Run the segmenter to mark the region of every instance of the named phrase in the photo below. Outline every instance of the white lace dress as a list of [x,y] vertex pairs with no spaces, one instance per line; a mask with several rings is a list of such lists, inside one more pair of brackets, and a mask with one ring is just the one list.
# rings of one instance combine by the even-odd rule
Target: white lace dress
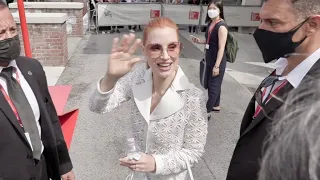
[[141,65],[132,72],[120,79],[114,88],[108,92],[101,92],[99,84],[90,99],[90,110],[99,113],[105,113],[109,112],[126,101],[129,101],[131,109],[131,118],[133,122],[133,131],[134,137],[144,152],[153,156],[156,161],[156,172],[148,174],[150,180],[186,180],[188,176],[187,171],[186,158],[191,165],[198,162],[204,151],[204,147],[206,143],[207,129],[207,124],[205,98],[202,91],[189,82],[183,71],[179,68],[176,76],[171,86],[164,95],[160,102],[151,114],[150,113],[152,90],[152,74],[151,69],[146,69],[145,65]]

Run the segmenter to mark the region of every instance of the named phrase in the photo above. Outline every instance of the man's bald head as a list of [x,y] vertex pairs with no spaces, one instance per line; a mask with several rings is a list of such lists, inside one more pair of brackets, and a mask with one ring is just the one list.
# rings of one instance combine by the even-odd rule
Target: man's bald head
[[13,37],[17,35],[17,27],[13,17],[11,13],[9,8],[8,7],[3,1],[4,0],[0,0],[0,40],[8,39]]

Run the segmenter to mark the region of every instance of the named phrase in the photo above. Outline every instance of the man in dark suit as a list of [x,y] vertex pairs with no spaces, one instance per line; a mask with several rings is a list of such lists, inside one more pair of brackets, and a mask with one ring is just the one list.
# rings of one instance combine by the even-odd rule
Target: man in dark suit
[[320,0],[266,0],[260,11],[260,16],[262,20],[261,24],[254,34],[254,37],[262,53],[265,63],[269,63],[273,60],[277,59],[275,71],[262,82],[250,102],[245,113],[241,124],[240,133],[240,137],[236,145],[230,164],[227,176],[227,180],[256,180],[260,167],[259,163],[264,151],[268,147],[265,140],[268,135],[270,125],[273,121],[277,121],[275,114],[282,105],[289,91],[298,87],[302,82],[315,76],[320,69]]
[[40,63],[36,60],[24,57],[20,57],[20,43],[17,31],[17,27],[11,14],[9,8],[0,0],[0,99],[0,180],[49,180],[49,178],[53,180],[75,180],[72,170],[72,165],[64,138],[62,132],[59,120],[48,90],[45,73]]

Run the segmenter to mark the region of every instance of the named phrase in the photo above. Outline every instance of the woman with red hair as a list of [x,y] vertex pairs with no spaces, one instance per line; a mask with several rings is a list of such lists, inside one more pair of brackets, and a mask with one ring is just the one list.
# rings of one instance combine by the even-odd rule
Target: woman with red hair
[[[115,38],[113,44],[112,52],[109,58],[107,72],[100,80],[94,93],[90,100],[90,109],[95,112],[102,113],[109,112],[124,102],[129,102],[131,107],[131,116],[133,131],[133,137],[142,150],[140,160],[130,160],[127,158],[120,158],[120,165],[127,167],[134,171],[146,173],[146,178],[153,180],[155,179],[170,180],[184,180],[188,177],[187,173],[188,165],[192,165],[198,161],[203,154],[206,141],[207,131],[207,120],[204,95],[202,91],[188,81],[188,79],[178,64],[180,54],[182,49],[182,45],[179,41],[178,27],[174,22],[167,18],[161,17],[150,21],[144,29],[143,40],[135,39],[135,34],[125,35],[119,43],[119,39]],[[146,62],[144,63],[138,63],[141,59],[132,57],[137,48],[142,47]]]

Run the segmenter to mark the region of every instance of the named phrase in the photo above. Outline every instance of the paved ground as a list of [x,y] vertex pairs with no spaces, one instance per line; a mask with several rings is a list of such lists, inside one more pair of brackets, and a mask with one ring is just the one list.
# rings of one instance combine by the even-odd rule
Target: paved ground
[[[129,117],[127,110],[125,105],[108,114],[102,115],[98,115],[93,113],[88,110],[88,99],[96,85],[97,80],[104,74],[111,46],[112,38],[120,34],[112,35],[87,35],[81,40],[71,58],[68,65],[63,72],[57,84],[71,84],[73,88],[66,108],[71,108],[76,107],[80,109],[80,113],[70,151],[74,166],[74,170],[78,180],[124,180],[128,171],[118,165],[118,159],[122,152],[121,144]],[[209,123],[209,132],[207,140],[206,151],[202,159],[193,169],[194,175],[196,180],[221,180],[225,179],[226,173],[233,150],[239,134],[239,127],[243,113],[250,98],[251,94],[245,86],[235,80],[235,76],[230,76],[230,71],[225,76],[222,93],[222,111],[217,114],[213,114],[213,118]],[[245,62],[256,62],[261,60],[253,58],[248,59],[253,55],[259,56],[251,38],[244,35],[238,35],[241,49],[237,63],[228,67],[233,71],[256,75],[262,68]],[[180,63],[182,68],[191,81],[200,87],[198,78],[199,60],[202,56],[201,50],[188,41],[188,35],[184,32],[182,32],[181,40],[185,47]],[[262,78],[267,72],[267,68],[263,74],[259,74]],[[141,37],[141,32],[136,34]]]

